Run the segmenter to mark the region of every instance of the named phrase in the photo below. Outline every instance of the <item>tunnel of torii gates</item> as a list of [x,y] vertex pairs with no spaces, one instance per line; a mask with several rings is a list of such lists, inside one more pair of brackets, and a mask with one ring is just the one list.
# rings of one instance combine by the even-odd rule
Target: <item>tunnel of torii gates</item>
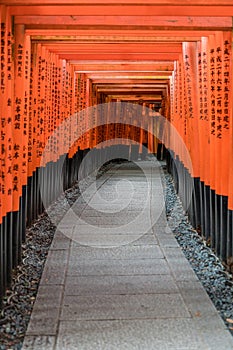
[[[172,174],[181,199],[192,223],[229,269],[233,264],[232,216],[233,204],[233,128],[232,105],[232,27],[233,5],[232,0],[142,0],[125,0],[121,3],[114,0],[0,0],[1,31],[0,102],[1,137],[0,200],[0,297],[11,284],[12,271],[21,261],[21,248],[25,238],[25,230],[44,209],[40,193],[38,174],[40,168],[46,169],[47,195],[48,204],[54,201],[59,194],[57,173],[62,169],[63,189],[70,187],[78,178],[78,169],[81,161],[90,150],[94,151],[96,162],[105,154],[114,156],[117,147],[121,150],[123,158],[136,159],[139,152],[144,157],[142,145],[146,146],[150,154],[157,152],[157,144],[162,142],[167,150],[167,167]],[[162,107],[161,113],[179,134],[178,139],[169,128],[162,136],[154,133],[157,107]],[[111,119],[114,113],[104,113],[107,121],[104,126],[98,121],[103,117],[97,106],[108,103],[111,107],[114,102],[120,119]],[[61,125],[59,135],[45,153],[45,147],[54,131]],[[180,144],[179,137],[183,140],[190,157],[191,163]],[[127,103],[133,104],[141,116],[135,115],[134,109],[127,110]],[[44,153],[48,154],[45,161],[40,162]],[[74,116],[71,123],[64,123]],[[125,140],[120,145],[119,137]]]

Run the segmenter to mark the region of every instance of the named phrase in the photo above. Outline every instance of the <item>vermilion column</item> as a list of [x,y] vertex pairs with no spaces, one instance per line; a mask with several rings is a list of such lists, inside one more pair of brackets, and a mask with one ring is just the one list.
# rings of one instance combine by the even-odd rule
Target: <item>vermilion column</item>
[[209,39],[209,79],[210,83],[209,87],[210,91],[210,139],[209,137],[210,143],[210,185],[211,189],[215,190],[216,185],[215,172],[215,164],[216,136],[215,138],[216,132],[216,88],[215,84],[217,75],[216,74],[216,45],[215,36],[210,34]]
[[15,55],[14,59],[15,64],[14,89],[13,114],[13,157],[12,161],[13,173],[12,171],[13,179],[13,211],[17,211],[19,208],[19,198],[22,193],[22,189],[23,181],[26,182],[27,170],[27,165],[23,167],[22,165],[23,161],[23,154],[27,154],[27,135],[24,134],[24,90],[25,80],[24,76],[25,68],[25,62],[24,39],[24,25],[15,25]]
[[232,34],[231,32],[223,32],[223,57],[223,73],[222,96],[222,112],[221,116],[222,136],[221,162],[222,163],[218,165],[222,167],[222,174],[221,195],[227,196],[228,194],[229,164],[232,158],[232,153],[233,149],[230,147],[231,143],[231,139],[232,133],[230,130],[230,121],[232,113],[232,99],[231,95],[232,83],[232,52],[231,48]]
[[1,6],[0,9],[1,16],[0,20],[1,24],[1,64],[0,71],[1,75],[0,80],[0,101],[1,99],[0,108],[0,128],[1,132],[0,139],[0,143],[1,147],[0,152],[0,205],[0,223],[5,214],[12,211],[13,189],[13,168],[12,164],[13,154],[12,141],[13,116],[12,118],[13,110],[13,93],[14,71],[12,61],[12,36],[11,29],[12,27],[11,18],[5,6]]
[[[230,139],[229,152],[231,156],[230,158],[229,165],[229,173],[228,192],[228,208],[233,211],[233,158],[232,154],[233,150],[233,112],[232,103],[231,101],[230,112],[229,128],[230,134]],[[232,79],[233,58],[233,47],[231,50],[231,59],[230,66],[231,78]],[[230,96],[232,102],[233,100],[233,87],[231,84],[231,88],[229,96]]]
[[224,168],[223,170],[224,165],[221,158],[222,150],[224,146],[224,140],[226,143],[226,139],[223,136],[222,120],[223,118],[223,62],[223,32],[216,32],[215,37],[215,97],[215,135],[214,133],[215,141],[215,159],[214,163],[215,167],[215,188],[216,194],[221,195],[222,190],[223,186],[223,174]]
[[[35,170],[37,166],[37,141],[38,143],[37,134],[37,124],[38,102],[38,91],[37,87],[38,75],[38,67],[37,60],[38,62],[37,45],[32,43],[31,69],[31,85],[30,89],[31,99],[31,125],[30,130],[31,128],[30,143],[30,166],[29,164],[30,170],[30,177]],[[39,166],[39,161],[38,164]]]
[[191,156],[192,164],[192,169],[188,169],[193,177],[200,177],[199,164],[199,131],[197,103],[197,78],[198,74],[197,67],[197,44],[194,42],[189,42],[187,43],[183,43],[183,51],[184,71],[186,87],[187,98],[186,99],[187,127],[187,144],[189,152]]
[[2,223],[2,220],[5,215],[7,210],[6,199],[7,199],[6,192],[6,166],[7,152],[6,148],[7,142],[7,137],[10,137],[11,133],[7,134],[7,125],[6,114],[4,106],[6,106],[7,98],[7,41],[6,18],[6,10],[5,6],[1,5],[0,10],[1,19],[0,17],[1,29],[0,37],[1,41],[1,55],[0,78],[0,98],[2,102],[0,104],[0,113],[1,123],[0,125],[1,129],[0,146],[1,146],[0,151],[0,166],[1,164],[0,171],[0,223]]
[[201,80],[202,90],[200,107],[199,122],[200,127],[198,132],[202,133],[201,141],[202,139],[201,160],[202,164],[201,165],[201,180],[205,182],[205,185],[210,185],[210,125],[210,93],[211,95],[210,86],[210,77],[209,73],[210,69],[209,50],[208,37],[202,37],[201,42],[201,57],[200,55],[202,69],[201,74]]

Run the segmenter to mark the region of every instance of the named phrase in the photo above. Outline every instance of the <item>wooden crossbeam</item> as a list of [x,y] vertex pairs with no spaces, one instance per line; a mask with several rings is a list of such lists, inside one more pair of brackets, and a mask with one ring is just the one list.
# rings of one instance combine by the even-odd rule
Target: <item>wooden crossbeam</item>
[[95,45],[88,43],[76,44],[78,43],[63,43],[53,44],[47,43],[43,45],[51,51],[59,53],[71,53],[75,52],[82,53],[115,53],[119,52],[124,53],[182,53],[182,43],[170,43],[169,45],[166,43],[141,43],[141,45],[134,43],[119,43],[109,44],[95,43]]
[[103,77],[107,80],[108,79],[117,78],[115,79],[120,79],[129,78],[133,77],[133,79],[138,79],[142,78],[145,79],[149,79],[151,76],[151,79],[157,79],[156,83],[161,83],[161,79],[168,81],[169,77],[172,73],[171,71],[168,75],[159,72],[155,74],[154,72],[135,72],[137,73],[131,72],[90,72],[92,73],[87,73],[87,76],[91,79],[99,79]]
[[124,101],[130,100],[132,101],[136,101],[140,100],[145,101],[160,101],[162,100],[162,96],[160,95],[153,95],[133,94],[132,95],[126,94],[107,94],[107,96]]
[[144,63],[143,61],[140,65],[140,63],[122,63],[114,64],[106,62],[102,62],[99,64],[93,64],[89,63],[79,64],[74,64],[74,69],[80,72],[85,73],[90,73],[97,72],[101,73],[106,72],[114,72],[118,73],[127,72],[135,72],[133,73],[142,72],[147,72],[147,73],[151,72],[152,74],[159,73],[164,75],[169,74],[173,71],[174,67],[174,63],[165,63],[165,64],[153,62],[149,63]]
[[[37,5],[32,4],[32,0],[24,2],[21,0],[21,5],[11,6],[11,13],[14,15],[25,15],[29,16],[48,15],[61,16],[65,15],[80,16],[145,16],[190,16],[194,17],[196,16],[201,17],[218,16],[233,16],[233,6],[232,1],[224,5],[220,0],[217,5],[212,5],[208,2],[199,4],[195,3],[192,4],[187,2],[181,6],[174,4],[176,3],[164,4],[160,3],[155,5],[151,4],[149,6],[144,2],[136,5],[136,4],[127,5],[127,3],[108,3],[104,5],[100,3],[96,4],[92,3],[91,6],[87,4],[78,5],[77,2],[71,4],[67,3],[62,6],[59,6],[59,0],[52,5],[43,6],[47,3],[46,2],[42,5],[37,3]],[[12,5],[15,2],[5,0],[5,2]]]
[[97,91],[102,92],[111,93],[111,94],[115,92],[115,93],[130,92],[137,93],[141,93],[145,94],[149,92],[150,93],[157,93],[162,90],[159,90],[144,88],[137,87],[133,88],[123,88],[123,87],[121,88],[114,89],[110,88],[98,88]]
[[[232,5],[232,0],[189,0],[187,5],[187,0],[144,0],[143,3],[145,5],[168,6],[174,5],[177,6],[193,6],[197,5],[213,7],[211,6],[227,6]],[[44,0],[43,3],[45,6],[50,4],[55,5],[80,5],[84,6],[89,5],[96,5],[94,4],[103,5],[116,5],[116,0]],[[1,2],[6,4],[29,5],[41,5],[41,0],[1,0]],[[121,0],[117,2],[117,5],[142,5],[142,0],[127,0],[121,1]]]
[[[61,15],[51,15],[43,15],[43,11],[37,15],[28,15],[22,16],[20,15],[15,17],[15,24],[22,24],[35,26],[42,25],[51,25],[55,28],[59,26],[111,26],[120,27],[124,26],[129,27],[151,27],[159,29],[177,29],[181,28],[198,29],[204,28],[210,30],[232,28],[232,22],[231,17],[204,17],[176,16],[152,16],[150,15],[146,16],[141,14],[136,16],[118,15],[120,16],[104,15],[94,15],[86,16],[74,15],[73,8],[69,15],[64,15],[64,11]],[[233,14],[233,5],[232,7],[232,16]],[[63,8],[59,7],[57,8],[61,9]]]
[[72,60],[86,60],[84,59],[91,60],[113,60],[120,61],[118,60],[124,61],[139,60],[137,61],[153,60],[158,61],[156,60],[163,61],[161,60],[168,61],[166,60],[174,61],[178,59],[179,58],[179,54],[175,53],[131,53],[133,54],[128,53],[124,53],[118,52],[120,53],[106,53],[108,54],[100,53],[96,53],[92,54],[92,53],[85,54],[85,53],[81,54],[77,53],[71,53],[58,54],[61,59]]
[[179,39],[192,37],[197,39],[201,37],[210,35],[213,31],[205,30],[189,30],[186,32],[178,30],[149,30],[151,29],[144,30],[137,27],[137,30],[123,29],[116,29],[112,28],[109,32],[103,29],[96,28],[88,29],[82,29],[74,30],[72,27],[68,29],[46,29],[40,28],[34,29],[30,28],[26,29],[26,34],[30,35],[33,40],[68,40],[74,40],[74,41],[87,39],[92,40],[120,40],[124,41],[129,40],[141,40],[145,41],[150,40],[155,40],[165,41],[169,39],[175,38]]
[[[100,79],[92,78],[91,79],[93,83],[98,84],[102,83],[109,84],[113,83],[117,81],[120,84],[131,83],[135,85],[139,84],[138,83],[142,84],[143,83],[151,82],[155,83],[159,81],[158,79],[155,79],[148,77],[147,78],[141,77],[137,79],[134,78],[129,76],[127,79],[127,77],[123,77],[115,78],[116,77],[105,79],[104,77]],[[161,80],[161,84],[158,83],[157,86],[159,88],[164,88],[167,86],[168,82],[167,80],[166,82]]]

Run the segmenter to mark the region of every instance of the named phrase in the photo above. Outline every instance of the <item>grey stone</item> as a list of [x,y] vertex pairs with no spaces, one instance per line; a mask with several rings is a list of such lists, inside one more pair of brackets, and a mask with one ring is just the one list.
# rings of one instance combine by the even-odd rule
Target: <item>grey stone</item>
[[[143,235],[142,238],[140,234],[136,235],[130,234],[131,235],[121,234],[85,234],[76,234],[78,235],[73,235],[73,239],[72,244],[73,247],[86,246],[104,248],[110,248],[124,246],[131,244],[130,245],[138,246],[139,245],[144,245],[148,242],[152,245],[158,243],[152,235]],[[144,239],[143,241],[143,237],[151,237],[151,239]]]
[[145,294],[143,295],[106,295],[84,296],[69,296],[65,295],[63,303],[61,318],[63,320],[92,320],[123,319],[164,318],[191,317],[182,299],[179,294]]
[[157,245],[158,244],[158,240],[156,239],[155,235],[151,234],[144,234],[146,235],[142,235],[139,239],[132,242],[132,244],[136,246],[137,245],[141,246],[142,245],[155,245],[153,244]]
[[159,241],[159,245],[162,247],[179,247],[179,245],[175,238],[170,238],[162,237],[157,235],[158,241]]
[[40,283],[41,285],[46,284],[54,284],[56,285],[63,284],[65,279],[65,275],[67,267],[68,257],[68,250],[50,250],[48,254],[47,259],[45,265]]
[[72,234],[74,238],[79,236],[80,235],[96,235],[94,236],[107,234],[128,235],[137,235],[137,234],[141,235],[149,233],[153,233],[149,221],[148,223],[130,222],[125,224],[119,223],[119,225],[97,225],[99,224],[94,225],[80,221],[78,221],[72,232]]
[[126,259],[144,259],[148,258],[153,259],[160,259],[164,257],[159,247],[155,245],[145,245],[137,246],[128,245],[114,248],[95,248],[87,247],[71,248],[70,260],[71,264],[82,260],[101,259],[99,260],[107,259],[105,260]]
[[179,258],[167,258],[167,255],[166,258],[168,262],[170,268],[176,281],[198,281],[198,278],[192,269],[190,265],[186,259],[183,258],[185,257]]
[[125,294],[156,294],[161,293],[170,294],[177,293],[178,289],[171,276],[169,275],[146,275],[142,276],[137,276],[68,276],[66,281],[65,292],[66,295],[94,295]]
[[167,261],[176,281],[186,281],[184,280],[191,281],[198,281],[198,278],[192,269],[191,265],[189,263],[182,252],[180,247],[164,247],[160,246],[165,256]]
[[117,218],[120,220],[129,220],[133,218],[133,217],[137,217],[141,212],[141,210],[128,211],[124,211],[113,213],[115,212],[110,213],[99,211],[90,207],[89,207],[85,209],[85,211],[81,214],[80,218],[85,220],[85,218],[95,217],[106,218]]
[[123,216],[121,214],[119,215],[115,215],[109,216],[102,214],[104,215],[92,216],[84,215],[81,217],[81,221],[82,220],[88,224],[92,225],[96,226],[95,225],[99,226],[103,225],[107,227],[108,226],[119,225],[126,224],[130,222],[136,218],[136,216],[134,213],[130,216],[131,215]]
[[92,321],[79,322],[81,321],[62,321],[59,328],[58,339],[56,350],[64,350],[62,349],[76,350],[78,345],[79,350],[166,350],[216,350],[216,348],[210,348],[193,326],[191,319],[165,319],[134,320]]
[[58,285],[52,286],[47,285],[47,286],[40,285],[37,295],[36,301],[33,308],[33,312],[30,319],[29,325],[27,331],[27,335],[56,335],[59,317],[62,297],[63,287]]
[[55,345],[55,340],[56,340],[55,336],[26,336],[24,339],[22,350],[53,350]]
[[[134,246],[149,245],[158,245],[158,242],[156,238],[153,234],[135,235],[127,235],[107,234],[105,235],[101,235],[101,240],[103,240],[106,246],[118,244],[121,245],[127,245],[129,244]],[[81,245],[89,245],[94,246],[91,244],[95,244],[99,246],[101,242],[96,241],[96,237],[94,236],[87,235],[83,235],[83,237],[76,237],[79,239],[74,239],[74,235],[73,237],[72,246],[73,248],[78,247]]]
[[[166,248],[166,247],[163,249],[164,253],[168,259],[172,259],[173,258],[177,259],[178,258],[183,259],[184,262],[188,262],[183,253],[180,247],[179,246],[174,248],[173,247],[171,248]],[[188,264],[190,267],[189,263]]]
[[[50,245],[50,250],[60,250],[58,249],[64,250],[69,249],[70,245],[70,240],[69,235],[66,235],[66,230],[61,231],[57,230],[54,236],[51,246]],[[70,232],[69,230],[68,232]]]
[[180,281],[176,283],[180,291],[184,301],[186,305],[193,317],[205,317],[209,315],[212,315],[217,314],[217,311],[200,282]]
[[209,346],[211,350],[216,350],[214,349],[223,350],[233,350],[233,338],[229,331],[226,328],[226,326],[220,316],[216,313],[211,315],[203,316],[194,318],[194,324],[197,331],[199,335],[203,337]]
[[136,259],[130,260],[126,259],[120,260],[111,260],[110,264],[108,260],[97,260],[93,259],[89,260],[83,260],[73,259],[70,263],[68,267],[68,275],[88,276],[117,275],[139,275],[164,274],[168,274],[170,271],[165,259]]

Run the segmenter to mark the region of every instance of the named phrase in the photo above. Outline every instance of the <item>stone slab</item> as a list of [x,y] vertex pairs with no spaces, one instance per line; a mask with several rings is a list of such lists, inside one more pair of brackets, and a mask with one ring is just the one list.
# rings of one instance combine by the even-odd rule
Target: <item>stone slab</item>
[[112,295],[78,296],[64,296],[61,320],[91,320],[132,319],[165,318],[191,317],[182,299],[179,294],[145,294],[143,295]]
[[[158,241],[154,234],[133,235],[117,235],[107,234],[106,236],[105,234],[106,241],[111,240],[109,241],[113,240],[113,242],[117,242],[117,238],[118,239],[122,240],[123,244],[125,242],[125,244],[131,244],[135,246],[148,245],[158,245]],[[72,243],[72,247],[79,247],[81,243],[81,245],[82,245],[81,241],[73,240]],[[92,240],[96,239],[94,238],[96,237],[83,235],[88,239]],[[104,235],[101,236],[104,237]],[[126,242],[128,241],[129,243]]]
[[162,247],[170,248],[179,247],[179,245],[175,238],[169,237],[168,238],[163,236],[160,236],[156,235],[156,236],[158,239],[159,245]]
[[193,282],[195,281],[178,281],[177,284],[183,299],[185,303],[193,317],[206,317],[206,316],[218,314],[218,313],[215,307],[208,296],[205,290],[199,281]]
[[56,338],[55,336],[26,336],[24,339],[22,350],[54,350],[54,349]]
[[132,211],[128,212],[129,211],[123,211],[114,213],[109,213],[96,210],[89,207],[81,214],[80,218],[82,219],[94,217],[98,217],[103,219],[107,218],[112,219],[118,218],[118,220],[129,220],[136,217],[141,214],[141,211],[139,210]]
[[89,225],[95,225],[100,226],[104,225],[105,226],[111,226],[115,225],[119,226],[120,225],[124,225],[136,219],[136,214],[132,213],[132,215],[117,215],[117,214],[110,216],[104,215],[92,216],[84,215],[79,218]]
[[63,250],[59,249],[61,250],[50,250],[47,257],[43,272],[40,283],[42,285],[46,284],[50,284],[59,285],[64,284],[68,260],[68,250]]
[[44,335],[42,336],[51,335],[56,335],[57,330],[61,304],[63,290],[63,286],[59,286],[57,285],[53,286],[45,285],[47,286],[40,285],[37,295],[36,301],[34,305],[33,310],[28,327],[27,331],[27,335]]
[[[110,321],[62,321],[60,325],[56,350],[64,350],[62,349],[76,350],[78,345],[79,350],[165,350],[216,350],[216,348],[210,348],[193,326],[191,319],[170,319],[162,320],[157,319],[153,320],[140,320],[120,321],[116,320]],[[231,350],[227,348],[225,350]]]
[[89,276],[115,275],[141,275],[166,274],[170,273],[168,265],[165,259],[136,259],[130,260],[126,259],[118,260],[111,260],[110,264],[108,260],[98,260],[94,259],[88,260],[82,260],[74,259],[70,261],[68,268],[68,275]]
[[65,250],[69,249],[71,240],[70,241],[69,235],[70,231],[68,231],[68,236],[66,230],[62,230],[62,232],[58,230],[57,229],[53,239],[52,243],[50,247],[50,250]]
[[111,235],[115,234],[118,235],[138,235],[138,238],[139,237],[145,234],[153,233],[150,227],[150,225],[144,224],[139,224],[137,225],[132,222],[124,225],[122,224],[118,226],[119,225],[91,225],[87,223],[88,224],[78,224],[73,228],[72,233],[72,238],[75,239],[80,236],[84,235],[88,236],[92,236],[98,238],[98,236]]
[[72,237],[72,247],[86,246],[104,248],[110,248],[124,246],[129,244],[135,246],[143,245],[147,244],[156,246],[157,242],[154,236],[149,234],[143,235],[136,235],[132,234],[128,235],[124,234],[87,234],[74,234]]
[[227,330],[226,326],[223,321],[217,313],[216,314],[208,315],[204,317],[196,317],[194,320],[194,324],[197,331],[206,341],[210,348],[214,350],[216,349],[221,350],[229,350],[233,349],[233,338],[229,331]]
[[79,248],[71,246],[70,259],[70,264],[83,260],[99,259],[100,260],[116,260],[128,259],[126,260],[133,259],[160,259],[164,258],[163,254],[159,246],[153,245],[147,245],[135,246],[127,245],[123,246],[114,248],[101,248],[83,247],[79,247]]
[[146,275],[142,276],[137,276],[72,276],[68,276],[66,282],[65,291],[65,295],[90,295],[131,294],[156,294],[160,293],[171,294],[178,293],[178,289],[176,285],[170,275]]
[[197,277],[188,261],[185,257],[180,247],[164,247],[160,246],[165,256],[171,270],[176,281],[198,281],[198,277]]

